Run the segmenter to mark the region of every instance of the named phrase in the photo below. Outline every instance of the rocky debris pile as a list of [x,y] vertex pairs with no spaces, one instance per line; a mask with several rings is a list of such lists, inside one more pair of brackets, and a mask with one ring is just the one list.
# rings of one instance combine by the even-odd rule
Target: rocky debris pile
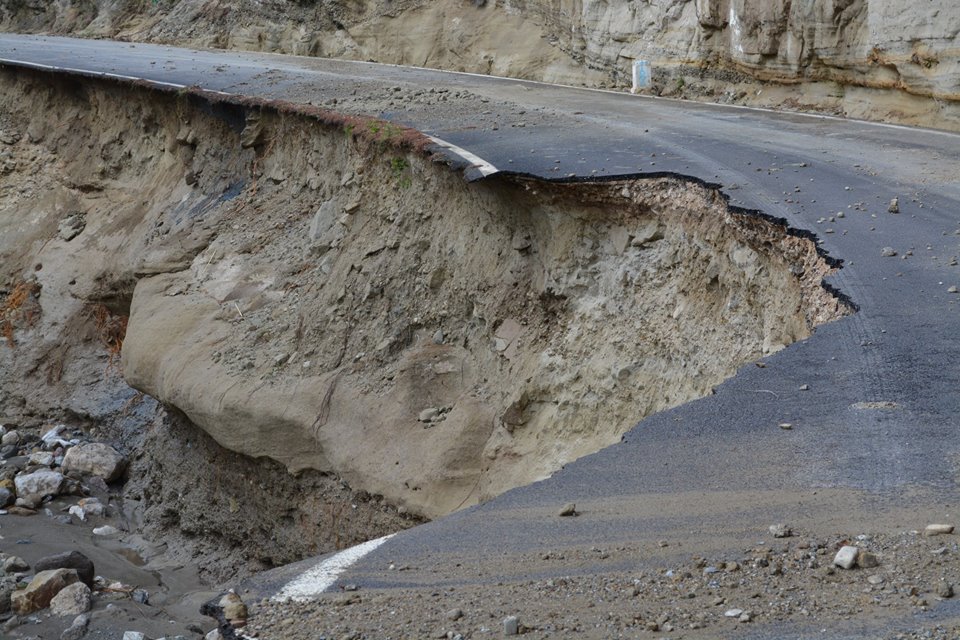
[[67,509],[67,515],[55,516],[65,523],[71,522],[72,517],[84,523],[90,516],[103,516],[108,508],[91,494],[107,494],[107,483],[119,480],[126,467],[126,459],[120,452],[105,443],[85,442],[81,431],[72,431],[68,440],[65,436],[68,430],[64,424],[43,430],[41,435],[26,429],[0,424],[0,514],[27,516],[36,514],[39,509],[59,496],[75,496],[81,499]]

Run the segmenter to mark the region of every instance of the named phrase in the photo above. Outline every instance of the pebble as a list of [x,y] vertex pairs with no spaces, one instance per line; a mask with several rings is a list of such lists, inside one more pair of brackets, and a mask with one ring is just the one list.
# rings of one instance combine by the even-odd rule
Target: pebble
[[899,198],[895,197],[890,200],[888,207],[888,212],[893,213],[900,213],[899,202]]
[[440,414],[440,410],[435,407],[431,407],[423,410],[419,413],[417,421],[427,423],[434,421]]
[[505,636],[513,636],[519,634],[519,620],[517,616],[509,616],[504,618],[502,623],[503,627],[503,632]]
[[860,551],[858,547],[846,545],[842,547],[837,553],[833,561],[834,565],[844,569],[852,569],[856,565],[858,556]]
[[433,336],[433,343],[441,346],[444,342],[445,337],[442,329],[438,329]]
[[891,247],[884,247],[881,251],[881,257],[894,257],[898,255],[896,250]]
[[558,515],[562,517],[569,517],[578,515],[576,509],[575,503],[567,503],[559,511]]
[[873,568],[879,566],[880,563],[878,558],[875,554],[861,549],[857,557],[857,566],[863,568]]
[[144,633],[135,631],[125,631],[122,637],[122,640],[146,640],[146,637]]
[[923,534],[926,536],[931,536],[951,534],[954,530],[954,526],[947,524],[930,524],[925,527]]
[[867,582],[872,585],[879,585],[884,583],[885,581],[884,577],[877,575],[871,575],[867,577]]
[[90,615],[84,614],[76,617],[70,627],[69,627],[60,635],[60,640],[79,640],[85,636],[90,622]]
[[952,584],[944,581],[937,584],[936,595],[941,598],[947,599],[953,597],[954,593],[954,588]]
[[450,610],[446,614],[446,618],[451,621],[456,621],[463,617],[463,613],[461,609],[455,608]]
[[787,538],[792,536],[793,534],[792,530],[786,525],[782,523],[778,523],[770,526],[769,530],[771,534],[775,538]]
[[958,293],[958,288],[955,286],[950,286],[947,290],[948,293]]
[[3,566],[4,572],[8,574],[25,572],[30,569],[30,565],[21,558],[17,556],[10,556],[4,561]]
[[739,618],[744,613],[742,609],[735,608],[733,609],[729,609],[724,612],[724,616],[730,618]]

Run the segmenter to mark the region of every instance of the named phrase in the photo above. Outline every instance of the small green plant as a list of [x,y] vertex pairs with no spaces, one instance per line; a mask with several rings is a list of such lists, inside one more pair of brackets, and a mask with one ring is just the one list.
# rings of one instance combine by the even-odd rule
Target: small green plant
[[409,174],[410,165],[406,158],[400,157],[393,157],[390,161],[390,166],[391,172],[395,180],[400,187],[405,189],[410,187],[413,184]]

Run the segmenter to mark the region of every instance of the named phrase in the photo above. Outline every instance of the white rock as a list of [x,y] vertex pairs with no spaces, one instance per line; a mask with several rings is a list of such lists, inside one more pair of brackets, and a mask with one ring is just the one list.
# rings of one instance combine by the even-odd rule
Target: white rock
[[833,564],[844,569],[852,569],[856,564],[859,553],[859,548],[854,546],[847,545],[842,547],[837,553],[833,561]]
[[28,459],[28,464],[31,465],[49,466],[53,465],[55,457],[53,453],[44,451],[31,453]]
[[69,508],[68,513],[76,517],[81,521],[86,521],[86,513],[83,508],[78,505],[74,505]]
[[47,470],[40,470],[32,473],[18,476],[14,479],[18,499],[36,506],[47,496],[57,496],[64,485],[64,476],[58,472]]
[[59,616],[78,615],[88,612],[91,607],[91,590],[87,585],[81,582],[77,582],[64,588],[51,600],[50,604],[51,614]]
[[100,536],[109,536],[114,535],[120,533],[118,529],[112,526],[108,525],[104,525],[93,529],[93,534]]
[[131,631],[125,631],[122,637],[122,640],[146,640],[145,634],[141,632]]
[[97,497],[89,497],[80,500],[76,506],[78,506],[89,516],[103,516],[105,512],[105,507]]
[[515,616],[509,616],[503,619],[503,632],[505,636],[513,636],[519,634],[519,619]]
[[925,527],[924,532],[924,536],[931,536],[951,534],[954,530],[954,526],[947,524],[930,524]]
[[738,618],[744,613],[742,609],[735,608],[725,611],[724,616],[731,618]]
[[432,421],[439,417],[440,413],[439,409],[434,407],[430,407],[421,411],[418,416],[418,421],[427,423]]
[[72,447],[65,455],[62,466],[65,472],[75,471],[100,477],[109,482],[117,479],[122,474],[125,464],[125,459],[121,454],[108,445],[100,443],[89,443]]

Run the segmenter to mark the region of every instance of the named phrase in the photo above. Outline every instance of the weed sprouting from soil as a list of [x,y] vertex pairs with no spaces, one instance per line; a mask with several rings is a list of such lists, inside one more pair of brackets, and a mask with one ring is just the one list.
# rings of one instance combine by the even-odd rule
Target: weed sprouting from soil
[[119,359],[127,328],[129,316],[113,314],[104,304],[95,304],[92,309],[94,322],[98,338],[108,353],[109,358],[105,376],[115,365],[119,367]]
[[0,304],[0,335],[6,340],[8,347],[15,348],[14,334],[16,329],[28,328],[34,325],[40,314],[40,305],[35,301],[41,286],[35,281],[18,281]]

